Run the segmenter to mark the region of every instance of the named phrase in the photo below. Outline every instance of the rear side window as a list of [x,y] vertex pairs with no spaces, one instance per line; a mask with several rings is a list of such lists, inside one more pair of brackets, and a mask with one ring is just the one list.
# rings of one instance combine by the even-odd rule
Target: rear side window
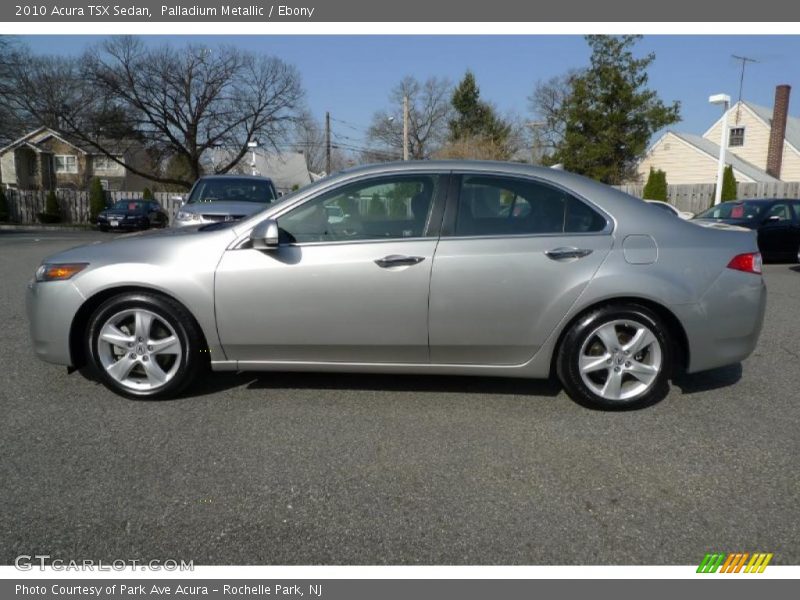
[[494,176],[463,176],[455,229],[455,236],[484,236],[569,233],[585,233],[603,231],[607,221],[599,213],[577,198],[557,188],[541,183],[527,180]]

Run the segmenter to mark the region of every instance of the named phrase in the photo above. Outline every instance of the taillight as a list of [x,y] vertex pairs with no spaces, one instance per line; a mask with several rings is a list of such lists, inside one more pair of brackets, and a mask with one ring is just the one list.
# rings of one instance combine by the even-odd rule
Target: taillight
[[762,257],[760,252],[750,253],[740,254],[732,258],[730,262],[728,263],[727,268],[733,269],[749,273],[758,274],[762,274]]

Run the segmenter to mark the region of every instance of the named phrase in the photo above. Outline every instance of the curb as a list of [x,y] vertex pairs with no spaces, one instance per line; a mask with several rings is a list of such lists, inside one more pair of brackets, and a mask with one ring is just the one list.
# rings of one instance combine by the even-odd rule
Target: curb
[[43,225],[18,225],[0,224],[0,231],[82,231],[86,232],[91,231],[95,231],[95,229],[89,226],[75,226]]

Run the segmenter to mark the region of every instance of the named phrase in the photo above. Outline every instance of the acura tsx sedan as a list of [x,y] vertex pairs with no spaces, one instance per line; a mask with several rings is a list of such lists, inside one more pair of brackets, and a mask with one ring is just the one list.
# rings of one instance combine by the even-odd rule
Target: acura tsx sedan
[[754,232],[736,227],[707,228],[679,219],[669,219],[634,197],[568,172],[505,163],[424,161],[361,167],[325,178],[240,221],[144,233],[65,251],[45,259],[27,288],[27,306],[35,354],[46,361],[82,369],[117,393],[134,398],[169,398],[179,393],[208,367],[215,371],[309,371],[450,374],[537,378],[558,377],[569,395],[582,404],[611,409],[643,406],[663,398],[675,373],[692,373],[739,362],[752,353],[761,329],[767,296]]

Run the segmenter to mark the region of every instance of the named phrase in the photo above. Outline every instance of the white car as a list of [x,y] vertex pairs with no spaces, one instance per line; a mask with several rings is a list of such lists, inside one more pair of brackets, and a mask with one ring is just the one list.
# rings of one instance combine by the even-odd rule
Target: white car
[[694,213],[687,211],[682,211],[678,209],[672,205],[666,202],[658,200],[645,199],[644,201],[657,207],[664,211],[668,212],[685,220],[691,219],[695,216]]

